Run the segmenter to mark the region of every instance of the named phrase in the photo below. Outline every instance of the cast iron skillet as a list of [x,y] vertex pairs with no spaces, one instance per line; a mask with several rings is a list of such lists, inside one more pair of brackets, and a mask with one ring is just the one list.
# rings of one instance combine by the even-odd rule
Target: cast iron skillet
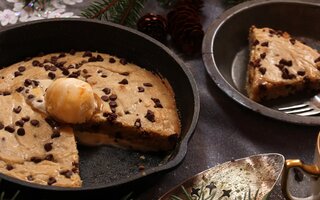
[[304,117],[291,114],[291,115],[278,111],[277,108],[301,103],[309,98],[312,95],[299,95],[268,102],[261,104],[254,102],[248,98],[245,90],[246,70],[249,57],[248,42],[248,37],[249,29],[253,24],[257,27],[269,27],[278,30],[286,31],[295,37],[305,42],[316,49],[320,49],[320,27],[317,21],[320,17],[320,8],[319,1],[315,0],[255,0],[240,4],[226,11],[215,21],[210,25],[203,41],[202,51],[204,63],[209,74],[218,86],[228,95],[237,102],[250,109],[263,115],[280,120],[298,124],[311,125],[320,125],[320,120],[319,116],[309,117]]
[[[11,26],[0,31],[0,66],[4,67],[22,60],[27,57],[35,56],[41,52],[45,53],[58,52],[62,51],[67,52],[72,49],[79,50],[86,50],[104,52],[124,58],[140,66],[152,71],[160,74],[168,80],[175,91],[177,106],[179,111],[182,127],[181,138],[175,149],[171,152],[164,154],[149,154],[130,151],[104,146],[91,148],[78,145],[80,160],[80,174],[83,180],[83,186],[80,188],[67,188],[38,185],[22,181],[0,174],[0,178],[25,186],[38,189],[66,191],[78,191],[100,189],[116,186],[136,180],[147,175],[169,169],[179,164],[186,154],[188,141],[195,129],[198,119],[200,107],[199,96],[196,85],[191,73],[186,67],[183,62],[166,47],[153,39],[137,31],[111,23],[106,23],[83,19],[50,19]],[[144,172],[140,172],[138,167],[141,164],[145,166]]]

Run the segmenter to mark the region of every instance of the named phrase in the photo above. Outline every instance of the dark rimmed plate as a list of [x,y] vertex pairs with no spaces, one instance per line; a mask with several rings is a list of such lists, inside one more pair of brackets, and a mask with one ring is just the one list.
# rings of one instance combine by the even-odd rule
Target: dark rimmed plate
[[[180,139],[175,149],[171,152],[159,154],[148,154],[114,148],[105,146],[92,148],[79,146],[80,162],[80,173],[83,180],[83,186],[80,188],[69,188],[46,186],[29,183],[0,174],[0,178],[4,179],[17,184],[38,189],[68,191],[91,190],[118,186],[125,183],[131,182],[151,174],[169,169],[179,164],[186,154],[188,141],[195,129],[198,119],[200,107],[199,96],[196,85],[191,73],[180,59],[162,44],[140,32],[114,24],[83,19],[51,19],[25,23],[5,28],[0,31],[0,66],[4,67],[24,59],[24,58],[38,55],[40,52],[47,53],[66,51],[72,49],[79,50],[87,50],[103,52],[125,58],[134,63],[149,70],[160,74],[169,81],[174,90],[181,121],[182,130]],[[144,165],[145,170],[139,171],[138,165]]]
[[285,106],[298,104],[310,98],[310,95],[300,94],[296,96],[270,101],[263,104],[256,103],[248,98],[245,91],[246,69],[249,57],[248,42],[248,38],[249,28],[253,25],[260,27],[268,27],[289,32],[292,36],[300,40],[317,49],[320,49],[320,26],[317,25],[317,20],[320,16],[320,6],[319,1],[313,0],[256,0],[243,3],[229,9],[210,25],[204,37],[202,50],[204,63],[209,74],[213,80],[226,94],[239,103],[248,108],[263,115],[284,121],[298,124],[311,125],[320,125],[320,116],[306,117],[290,114],[286,114],[276,109]]

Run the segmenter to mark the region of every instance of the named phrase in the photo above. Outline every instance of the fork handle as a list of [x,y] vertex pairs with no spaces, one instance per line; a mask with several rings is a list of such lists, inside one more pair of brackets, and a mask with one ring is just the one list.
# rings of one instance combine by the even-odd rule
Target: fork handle
[[320,176],[320,167],[319,167],[316,165],[308,165],[304,164],[301,160],[295,159],[297,160],[286,160],[284,169],[284,173],[282,178],[282,182],[281,187],[282,185],[282,191],[286,199],[293,200],[319,200],[320,198],[320,185],[319,183],[315,183],[314,182],[315,186],[313,186],[318,188],[317,191],[313,191],[317,193],[316,194],[312,194],[311,196],[303,198],[296,197],[293,195],[291,193],[288,188],[288,180],[289,172],[291,168],[299,168],[303,170],[308,176],[316,176],[318,179]]

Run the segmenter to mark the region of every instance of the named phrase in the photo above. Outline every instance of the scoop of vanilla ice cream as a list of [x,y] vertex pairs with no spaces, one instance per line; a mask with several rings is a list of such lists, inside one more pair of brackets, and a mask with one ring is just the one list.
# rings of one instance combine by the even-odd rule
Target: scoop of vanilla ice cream
[[48,88],[46,92],[45,99],[45,105],[47,113],[51,116],[57,120],[62,122],[76,124],[83,123],[87,121],[92,117],[94,113],[96,108],[96,104],[92,87],[87,83],[81,80],[73,78],[61,78],[54,81]]

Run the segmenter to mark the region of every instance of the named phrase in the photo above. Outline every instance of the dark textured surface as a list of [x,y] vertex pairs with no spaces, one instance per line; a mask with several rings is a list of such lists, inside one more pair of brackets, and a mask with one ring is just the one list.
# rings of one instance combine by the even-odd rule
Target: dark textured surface
[[[108,199],[119,199],[130,192],[133,192],[135,199],[144,200],[156,199],[173,187],[189,177],[201,171],[232,159],[244,157],[255,154],[262,153],[275,152],[283,154],[287,158],[300,158],[308,162],[312,161],[317,133],[320,127],[312,127],[300,125],[295,125],[271,119],[263,116],[243,107],[234,101],[217,87],[208,75],[202,62],[201,57],[190,59],[185,59],[188,68],[190,68],[200,89],[201,105],[201,109],[199,122],[195,132],[188,145],[188,152],[183,162],[177,168],[135,182],[131,184],[116,188],[92,192],[80,193],[55,193],[36,191],[21,191],[25,196],[33,199],[50,199],[56,196],[61,197],[68,195],[73,198]],[[205,2],[204,13],[204,27],[206,31],[209,24],[220,15],[225,8],[222,4],[222,0],[211,0]],[[274,200],[283,199],[278,185],[269,199]],[[10,186],[15,189],[18,186]]]

